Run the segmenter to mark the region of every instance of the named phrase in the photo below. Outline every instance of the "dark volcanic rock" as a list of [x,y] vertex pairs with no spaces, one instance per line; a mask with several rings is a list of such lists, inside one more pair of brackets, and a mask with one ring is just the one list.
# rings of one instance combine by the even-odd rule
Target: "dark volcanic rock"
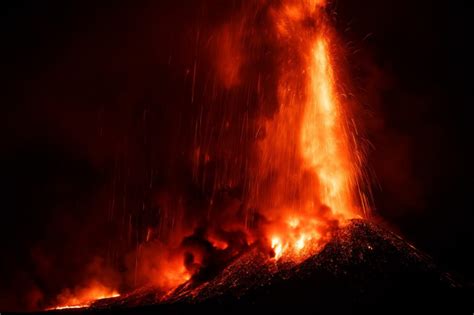
[[436,267],[430,258],[393,233],[367,221],[353,220],[350,224],[339,230],[329,243],[317,254],[310,257],[299,264],[275,262],[257,248],[253,248],[233,261],[215,277],[203,283],[191,280],[165,296],[154,288],[144,288],[119,298],[96,302],[88,311],[112,311],[119,310],[133,313],[158,310],[165,312],[193,305],[206,306],[224,304],[255,305],[264,305],[276,311],[280,305],[291,304],[312,305],[322,309],[331,309],[356,305],[388,303],[389,304],[428,303],[441,302],[470,304],[471,300],[465,291],[460,289],[461,285]]
[[225,268],[222,273],[210,281],[199,285],[188,283],[179,288],[163,301],[167,303],[210,303],[241,302],[254,304],[279,303],[331,303],[335,301],[343,301],[349,303],[369,303],[403,297],[405,299],[413,297],[420,298],[421,293],[439,292],[460,286],[449,275],[438,270],[429,257],[425,255],[396,235],[371,223],[360,220],[353,220],[348,226],[340,230],[330,242],[317,254],[299,264],[277,263],[255,249],[247,253]]

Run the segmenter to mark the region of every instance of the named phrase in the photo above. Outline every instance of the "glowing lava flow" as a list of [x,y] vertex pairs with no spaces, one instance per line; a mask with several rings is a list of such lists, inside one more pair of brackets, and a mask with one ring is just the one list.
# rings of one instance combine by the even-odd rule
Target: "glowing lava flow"
[[85,308],[91,306],[94,302],[98,300],[116,297],[121,296],[116,290],[112,290],[98,283],[96,283],[85,289],[80,290],[74,294],[67,292],[61,294],[58,298],[60,301],[59,305],[49,308],[48,310],[75,309],[81,308]]

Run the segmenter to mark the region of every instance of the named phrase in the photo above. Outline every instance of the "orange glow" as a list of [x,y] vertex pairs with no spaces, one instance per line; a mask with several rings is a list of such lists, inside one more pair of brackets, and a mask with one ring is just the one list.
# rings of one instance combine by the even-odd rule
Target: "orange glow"
[[[185,282],[191,278],[192,274],[185,266],[184,263],[183,253],[176,248],[169,248],[163,244],[159,243],[151,242],[140,247],[140,255],[138,259],[140,263],[136,273],[132,280],[138,285],[155,285],[167,291]],[[130,257],[135,260],[135,255]]]
[[102,284],[93,280],[88,286],[75,290],[75,292],[71,292],[70,290],[66,290],[58,296],[58,305],[48,309],[51,310],[68,309],[83,308],[88,307],[94,302],[101,299],[116,297],[121,296],[116,290],[108,288]]
[[192,275],[185,267],[181,262],[180,264],[170,265],[166,268],[162,270],[160,274],[158,275],[159,279],[157,282],[161,287],[166,288],[173,288],[189,280]]
[[278,237],[273,237],[271,242],[271,246],[275,253],[274,259],[278,259],[282,256],[283,252],[283,246],[280,238]]
[[314,252],[321,244],[320,243],[322,236],[318,231],[325,228],[315,219],[306,218],[307,221],[301,222],[299,218],[291,218],[285,223],[287,224],[277,227],[274,231],[269,233],[274,233],[271,239],[271,247],[274,252],[274,259],[278,260],[284,256],[290,260],[299,260]]
[[228,248],[228,244],[227,243],[223,241],[213,237],[214,236],[208,236],[208,239],[211,244],[216,248],[222,250],[224,250]]
[[75,309],[84,308],[89,306],[89,304],[85,304],[81,305],[73,305],[59,306],[52,308],[48,309],[51,310],[56,310],[71,309]]

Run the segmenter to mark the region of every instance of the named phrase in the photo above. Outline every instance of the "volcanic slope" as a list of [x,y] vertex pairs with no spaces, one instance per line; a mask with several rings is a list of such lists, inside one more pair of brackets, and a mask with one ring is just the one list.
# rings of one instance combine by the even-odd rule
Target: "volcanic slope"
[[469,303],[469,298],[461,297],[465,292],[460,284],[447,273],[440,271],[430,258],[395,234],[370,222],[362,220],[352,220],[349,224],[337,231],[331,241],[324,246],[320,252],[299,263],[276,261],[258,247],[254,247],[233,261],[212,278],[203,280],[192,279],[165,295],[153,287],[143,288],[117,298],[98,301],[84,312],[125,312],[136,313],[152,311],[174,311],[191,306],[207,307],[218,305],[261,305],[275,310],[282,305],[316,305],[321,309],[330,309],[335,307],[347,307],[353,305],[407,303],[450,303],[456,298],[456,302]]

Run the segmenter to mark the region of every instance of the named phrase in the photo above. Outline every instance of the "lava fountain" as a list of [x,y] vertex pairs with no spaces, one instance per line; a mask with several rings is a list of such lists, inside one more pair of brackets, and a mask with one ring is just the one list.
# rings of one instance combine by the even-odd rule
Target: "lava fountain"
[[276,259],[284,258],[298,260],[320,248],[330,236],[332,230],[347,220],[361,215],[368,210],[367,199],[360,189],[363,155],[357,143],[355,123],[348,119],[351,105],[342,98],[343,86],[335,60],[338,50],[336,37],[329,24],[323,1],[286,1],[272,9],[273,30],[280,49],[278,91],[278,111],[272,118],[264,121],[266,136],[259,145],[258,163],[255,189],[251,199],[270,222],[265,230]]
[[[152,240],[147,232],[145,244],[138,244],[133,257],[133,282],[135,286],[151,284],[161,287],[163,292],[171,292],[182,283],[208,277],[210,269],[222,268],[254,244],[268,252],[268,261],[278,263],[282,261],[296,263],[317,252],[330,238],[335,230],[350,219],[362,216],[370,209],[368,199],[364,192],[363,151],[358,142],[356,123],[350,118],[353,107],[347,91],[341,55],[343,51],[327,15],[324,0],[288,0],[282,1],[256,0],[243,3],[233,20],[211,30],[206,47],[214,47],[213,59],[217,66],[215,75],[221,82],[213,83],[214,90],[235,91],[238,100],[246,99],[241,91],[257,95],[254,113],[243,115],[244,107],[239,101],[214,108],[203,104],[195,120],[193,147],[190,151],[194,185],[204,192],[209,185],[211,193],[204,197],[208,213],[186,211],[186,206],[179,195],[179,203],[164,202],[171,205],[160,212],[160,226],[171,225],[170,229],[163,239]],[[215,202],[222,191],[233,190],[242,192],[227,206]],[[196,61],[192,73],[192,107],[199,101],[196,86],[200,76]],[[86,298],[74,300],[68,304],[61,303],[60,307],[90,304],[87,293]],[[251,65],[262,63],[272,66],[256,74]],[[228,116],[224,119],[215,120],[222,112]],[[114,290],[109,290],[107,297],[119,294]],[[173,196],[165,195],[162,200],[173,200]],[[205,172],[208,165],[212,165],[212,172]],[[237,88],[247,83],[246,90]],[[197,42],[202,35],[197,31]],[[234,133],[224,131],[234,129]]]

